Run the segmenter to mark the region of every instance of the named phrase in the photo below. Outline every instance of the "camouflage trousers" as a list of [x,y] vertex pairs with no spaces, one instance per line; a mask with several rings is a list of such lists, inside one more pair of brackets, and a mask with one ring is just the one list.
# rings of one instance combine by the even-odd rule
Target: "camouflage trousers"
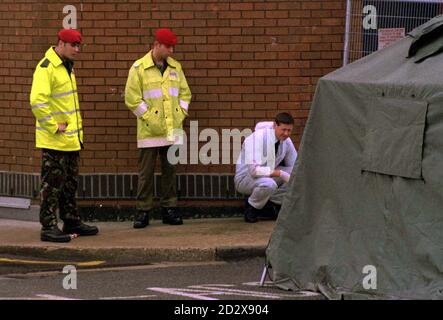
[[57,218],[56,213],[59,208],[59,215],[61,220],[66,221],[81,220],[76,205],[75,196],[78,184],[78,174],[79,170],[78,166],[79,156],[79,152],[66,152],[54,150],[42,149],[41,187],[40,191],[41,197],[40,220],[43,227],[47,227],[57,225]]

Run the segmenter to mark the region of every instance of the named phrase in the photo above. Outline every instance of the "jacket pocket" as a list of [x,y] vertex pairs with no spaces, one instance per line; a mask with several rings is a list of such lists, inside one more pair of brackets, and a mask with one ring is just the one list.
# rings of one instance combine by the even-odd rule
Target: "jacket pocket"
[[146,128],[148,135],[152,137],[157,136],[165,136],[166,134],[166,128],[163,111],[160,108],[153,106],[149,108],[147,112],[147,116],[143,118],[144,120],[144,124]]
[[174,128],[182,128],[182,126],[183,122],[186,117],[185,113],[179,105],[177,105],[173,108],[174,122]]
[[374,97],[371,101],[371,106],[368,119],[369,119],[364,140],[364,145],[362,170],[366,171],[415,179],[422,179],[422,158],[426,117],[428,105],[427,101],[411,100],[396,98]]

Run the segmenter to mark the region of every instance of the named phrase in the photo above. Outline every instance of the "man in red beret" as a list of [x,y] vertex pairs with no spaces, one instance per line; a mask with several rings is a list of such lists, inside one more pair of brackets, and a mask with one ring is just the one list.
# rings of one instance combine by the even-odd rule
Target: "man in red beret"
[[175,143],[174,130],[181,130],[185,119],[188,114],[188,109],[191,98],[191,92],[187,83],[181,64],[172,58],[177,39],[174,33],[168,29],[158,29],[155,34],[155,40],[151,51],[133,64],[129,72],[125,90],[125,103],[137,118],[137,142],[139,150],[139,159],[138,163],[139,173],[137,199],[137,211],[134,223],[134,228],[145,228],[149,223],[149,213],[153,209],[154,183],[154,172],[157,156],[160,156],[162,172],[161,185],[161,197],[160,202],[162,217],[165,224],[179,225],[183,223],[180,211],[177,207],[176,182],[176,168],[168,160],[167,156],[169,147]]
[[[40,221],[42,225],[41,234],[41,241],[68,242],[76,235],[94,235],[98,233],[98,228],[82,223],[75,201],[75,195],[77,187],[79,152],[83,147],[83,130],[78,98],[76,81],[73,67],[74,61],[80,51],[80,46],[82,39],[80,32],[70,29],[63,29],[58,34],[58,45],[48,49],[43,59],[39,61],[34,73],[30,97],[31,108],[36,120],[36,148],[42,148],[41,194]],[[64,222],[63,231],[59,229],[56,213],[58,208],[61,220]]]
[[82,42],[82,37],[79,31],[72,29],[61,29],[58,34],[59,43],[55,51],[61,56],[63,60],[67,60],[74,61],[77,55],[80,51],[80,46]]

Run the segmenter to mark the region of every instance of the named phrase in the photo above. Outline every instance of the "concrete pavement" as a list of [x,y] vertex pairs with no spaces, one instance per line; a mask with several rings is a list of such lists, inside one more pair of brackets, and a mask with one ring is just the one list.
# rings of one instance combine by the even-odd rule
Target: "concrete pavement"
[[102,260],[109,262],[121,264],[134,264],[164,261],[208,261],[250,258],[264,255],[265,249],[272,233],[275,221],[263,220],[253,224],[247,223],[241,217],[227,218],[197,219],[184,219],[184,224],[180,226],[165,225],[159,220],[151,220],[150,225],[143,229],[132,229],[132,221],[118,222],[105,222],[89,223],[98,226],[100,231],[98,235],[89,237],[79,237],[68,243],[53,243],[40,241],[40,224],[36,221],[27,221],[14,219],[10,209],[4,210],[0,209],[0,254],[10,254],[32,256],[38,258],[53,259]]

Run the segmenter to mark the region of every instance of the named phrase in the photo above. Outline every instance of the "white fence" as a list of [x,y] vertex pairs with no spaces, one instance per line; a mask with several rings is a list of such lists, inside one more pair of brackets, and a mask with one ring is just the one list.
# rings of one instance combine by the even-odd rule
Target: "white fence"
[[348,64],[382,48],[398,39],[407,35],[410,31],[434,17],[443,13],[443,0],[347,0],[346,30],[343,59],[343,65]]

